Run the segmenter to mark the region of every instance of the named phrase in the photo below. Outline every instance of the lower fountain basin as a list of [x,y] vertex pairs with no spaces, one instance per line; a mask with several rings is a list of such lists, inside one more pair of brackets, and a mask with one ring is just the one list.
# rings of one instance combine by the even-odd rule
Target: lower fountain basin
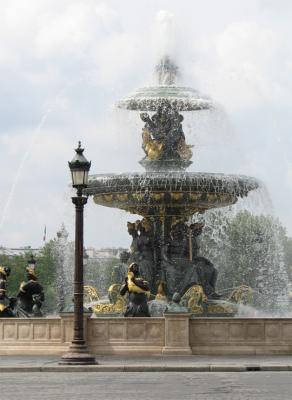
[[247,196],[250,191],[256,189],[260,186],[260,182],[254,178],[245,176],[207,173],[189,172],[163,172],[132,173],[91,175],[89,178],[89,183],[85,193],[93,196],[95,204],[121,209],[144,216],[163,214],[181,215],[183,213],[190,216],[196,212],[203,212],[208,209],[222,207],[234,204],[239,197]]

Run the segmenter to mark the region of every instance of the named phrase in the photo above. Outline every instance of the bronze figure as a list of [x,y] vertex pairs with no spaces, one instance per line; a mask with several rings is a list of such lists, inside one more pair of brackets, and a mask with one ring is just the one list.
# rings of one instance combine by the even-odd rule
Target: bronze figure
[[146,281],[140,276],[139,267],[137,263],[132,263],[129,268],[127,276],[125,279],[125,283],[122,287],[120,293],[123,297],[127,292],[129,296],[129,302],[127,306],[126,310],[124,314],[125,317],[150,317],[147,302],[147,296],[150,295],[148,282]]
[[45,298],[44,295],[43,286],[38,282],[36,274],[33,268],[27,266],[26,270],[27,276],[27,281],[21,283],[17,297],[17,312],[16,310],[18,316],[31,316],[40,317],[44,315],[41,310],[42,304]]
[[6,293],[7,282],[7,278],[10,274],[11,271],[9,267],[0,266],[0,318],[7,318],[14,317],[14,311],[13,311],[15,304],[15,298],[9,298]]

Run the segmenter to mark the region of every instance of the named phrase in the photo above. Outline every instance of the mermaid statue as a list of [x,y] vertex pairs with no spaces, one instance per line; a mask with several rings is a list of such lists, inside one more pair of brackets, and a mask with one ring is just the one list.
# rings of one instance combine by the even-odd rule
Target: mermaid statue
[[125,282],[120,291],[120,293],[123,297],[127,292],[129,301],[126,310],[124,314],[125,317],[151,317],[148,308],[147,301],[150,294],[148,282],[143,279],[140,275],[139,268],[138,264],[134,262],[129,267],[128,273],[126,279],[125,277]]

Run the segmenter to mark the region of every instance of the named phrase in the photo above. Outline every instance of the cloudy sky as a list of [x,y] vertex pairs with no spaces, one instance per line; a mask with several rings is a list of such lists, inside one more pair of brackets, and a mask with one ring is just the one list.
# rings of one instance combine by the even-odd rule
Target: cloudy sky
[[[175,58],[180,68],[182,81],[210,96],[220,105],[216,113],[187,116],[185,126],[188,142],[195,145],[193,170],[246,174],[258,177],[265,183],[267,191],[254,201],[264,203],[263,210],[271,199],[274,212],[292,236],[292,25],[292,3],[288,0],[180,0],[85,0],[0,0],[0,144],[1,148],[0,245],[12,247],[28,245],[40,247],[45,224],[48,239],[54,237],[62,222],[66,224],[72,240],[74,218],[67,161],[71,159],[78,140],[82,140],[87,158],[92,161],[92,173],[142,170],[138,163],[143,155],[141,148],[141,124],[136,113],[116,112],[114,102],[132,90],[153,80],[153,68],[158,59],[166,52]],[[133,217],[117,210],[100,208],[91,202],[86,208],[85,238],[87,247],[128,246],[130,241],[125,227],[126,221]]]

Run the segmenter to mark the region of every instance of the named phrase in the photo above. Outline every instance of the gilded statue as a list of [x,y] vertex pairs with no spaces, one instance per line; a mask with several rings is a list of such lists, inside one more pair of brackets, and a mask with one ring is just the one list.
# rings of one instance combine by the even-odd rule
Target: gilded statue
[[161,158],[163,151],[163,146],[164,146],[162,142],[152,139],[151,134],[148,128],[144,128],[142,133],[142,137],[143,143],[142,147],[146,154],[148,159],[152,161],[154,160],[158,160]]
[[129,296],[129,301],[126,310],[124,314],[125,317],[151,317],[148,308],[147,301],[150,294],[148,282],[143,279],[140,275],[139,267],[137,263],[132,263],[129,267],[128,273],[125,279],[125,283],[122,287],[120,291],[121,296],[124,296],[127,292]]
[[40,317],[44,315],[41,310],[42,304],[45,298],[44,293],[43,287],[38,281],[35,270],[31,266],[26,268],[27,277],[27,281],[22,282],[20,285],[19,291],[17,295],[17,316],[31,316]]
[[13,311],[15,303],[15,299],[13,298],[9,298],[6,293],[7,289],[7,279],[10,274],[11,271],[9,267],[0,266],[0,316],[1,318],[14,317],[14,311]]
[[142,147],[146,155],[146,158],[151,161],[162,160],[180,160],[189,161],[192,156],[191,146],[186,144],[185,137],[182,126],[183,116],[174,108],[168,103],[163,103],[158,108],[156,113],[151,116],[147,113],[141,113],[140,117],[145,124],[142,133],[143,142]]

